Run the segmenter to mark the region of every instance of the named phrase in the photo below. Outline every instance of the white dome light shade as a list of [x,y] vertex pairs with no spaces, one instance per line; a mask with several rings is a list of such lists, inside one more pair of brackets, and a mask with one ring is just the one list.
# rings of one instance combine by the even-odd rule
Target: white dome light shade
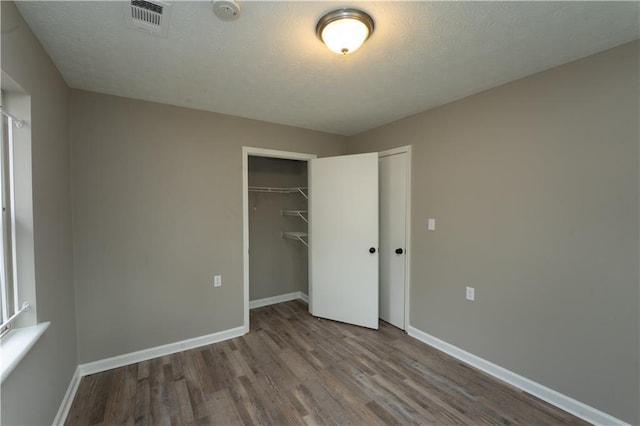
[[370,35],[373,31],[374,26],[373,21],[369,15],[361,11],[353,9],[343,9],[331,12],[321,18],[317,25],[316,31],[319,37],[329,49],[336,53],[345,55],[351,53],[359,48]]
[[368,29],[362,22],[352,19],[344,19],[334,21],[328,24],[324,29],[321,36],[323,41],[328,48],[338,54],[348,54],[358,49],[367,38],[369,33]]

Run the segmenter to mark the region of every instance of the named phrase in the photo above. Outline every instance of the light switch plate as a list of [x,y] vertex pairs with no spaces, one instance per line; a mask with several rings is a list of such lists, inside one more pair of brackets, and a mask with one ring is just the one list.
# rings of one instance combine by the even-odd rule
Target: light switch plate
[[466,299],[472,301],[476,300],[475,299],[475,289],[472,287],[466,287]]
[[215,276],[214,277],[214,287],[221,287],[222,284],[221,279],[221,275],[217,275]]
[[430,218],[428,220],[428,230],[431,231],[435,230],[436,227],[435,220],[436,219]]

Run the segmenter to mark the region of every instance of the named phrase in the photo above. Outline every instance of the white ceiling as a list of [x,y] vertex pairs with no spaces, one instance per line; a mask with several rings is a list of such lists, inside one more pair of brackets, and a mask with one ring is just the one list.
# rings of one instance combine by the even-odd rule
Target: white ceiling
[[[639,2],[376,2],[242,1],[239,21],[222,23],[212,12],[210,1],[193,2],[173,1],[168,38],[156,37],[125,27],[122,2],[71,1],[67,2],[17,2],[22,14],[51,57],[70,87],[216,112],[346,135],[355,134],[515,79],[639,38]],[[375,20],[375,32],[360,50],[345,57],[328,51],[315,36],[316,21],[330,9],[353,5],[368,11]]]

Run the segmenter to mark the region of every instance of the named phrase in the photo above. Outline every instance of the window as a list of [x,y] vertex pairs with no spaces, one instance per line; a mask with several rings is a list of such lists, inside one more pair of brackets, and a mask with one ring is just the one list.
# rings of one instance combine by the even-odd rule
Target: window
[[0,295],[1,299],[0,308],[1,319],[0,336],[9,331],[13,323],[19,315],[28,309],[29,303],[21,301],[18,289],[18,280],[16,254],[16,239],[14,162],[14,126],[22,127],[23,122],[0,109],[1,114],[0,135],[0,184],[2,204],[2,223],[0,227],[0,237],[1,241],[0,250]]
[[48,321],[38,322],[36,300],[35,262],[33,210],[31,107],[31,96],[4,71],[1,70],[0,89],[0,199],[2,210],[0,227],[0,384],[8,377],[50,325]]

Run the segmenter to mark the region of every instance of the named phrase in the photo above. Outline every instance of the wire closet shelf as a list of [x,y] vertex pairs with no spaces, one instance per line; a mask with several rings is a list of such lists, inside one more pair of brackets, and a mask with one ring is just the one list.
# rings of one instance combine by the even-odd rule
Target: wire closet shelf
[[308,199],[307,191],[307,187],[292,187],[288,188],[274,187],[267,187],[249,186],[248,189],[249,192],[272,193],[282,194],[299,193],[306,199]]

